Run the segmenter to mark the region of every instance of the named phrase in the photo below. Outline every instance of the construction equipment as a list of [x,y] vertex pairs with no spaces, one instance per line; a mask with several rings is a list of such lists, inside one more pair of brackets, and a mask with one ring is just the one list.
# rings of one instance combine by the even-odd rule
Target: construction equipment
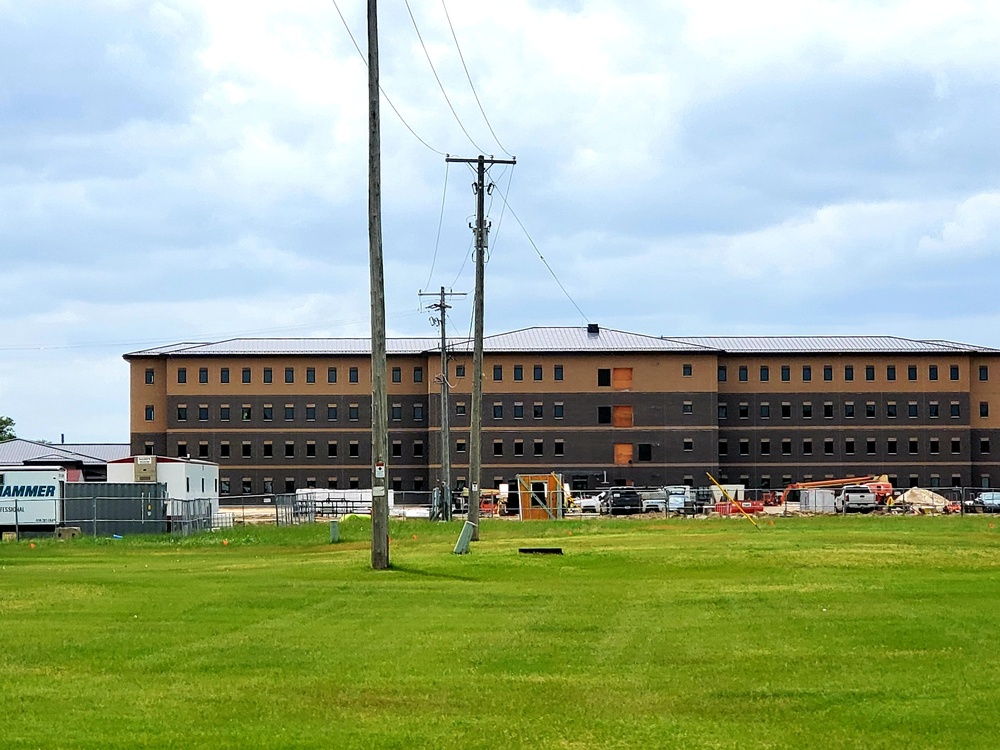
[[851,485],[868,487],[875,496],[878,504],[884,504],[892,495],[893,488],[886,475],[870,475],[867,476],[820,480],[805,482],[794,482],[788,485],[781,494],[779,499],[775,501],[775,495],[765,496],[765,504],[784,505],[787,501],[791,492],[804,489],[824,488],[839,488]]

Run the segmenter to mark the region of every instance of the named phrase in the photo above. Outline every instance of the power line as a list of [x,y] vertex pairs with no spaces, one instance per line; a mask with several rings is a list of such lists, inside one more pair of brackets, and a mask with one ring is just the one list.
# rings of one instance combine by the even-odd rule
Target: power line
[[467,66],[460,46],[446,5],[445,0],[441,0],[443,9],[460,59],[475,100],[492,136],[503,152],[509,156],[513,156],[505,148],[496,135],[480,101]]
[[450,163],[446,161],[446,172],[445,174],[441,208],[439,216],[439,224],[437,230],[435,246],[430,270],[427,281],[423,288],[429,288],[435,267],[436,263],[436,258],[438,253],[443,223],[443,217],[445,209],[445,204],[447,192],[449,169]]
[[[445,152],[439,150],[431,146],[422,138],[418,135],[401,114],[379,83],[379,91],[395,114],[410,133],[422,144],[427,148],[436,154],[446,156]],[[343,25],[363,62],[367,70],[368,65],[367,58],[362,51],[348,25],[344,16],[339,7],[337,0],[332,0]]]
[[509,211],[522,230],[525,236],[559,287],[567,298],[577,310],[585,321],[589,322],[589,318],[582,310],[563,285],[556,274],[543,255],[514,210],[510,205],[506,196],[502,191],[499,191],[503,201]]
[[476,150],[483,152],[484,150],[475,143],[463,124],[449,98],[433,63],[423,39],[412,11],[410,7],[409,0],[403,0],[407,9],[416,34],[435,79],[443,95],[448,106],[460,128],[466,137]]

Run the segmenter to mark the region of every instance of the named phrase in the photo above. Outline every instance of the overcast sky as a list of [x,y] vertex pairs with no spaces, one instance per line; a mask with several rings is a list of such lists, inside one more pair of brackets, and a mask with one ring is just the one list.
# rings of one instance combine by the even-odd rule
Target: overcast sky
[[[381,84],[405,123],[382,100],[383,227],[389,335],[433,336],[418,290],[472,291],[472,174],[460,164],[446,168],[443,154],[517,156],[516,168],[494,167],[486,311],[487,334],[536,325],[600,325],[654,335],[879,333],[1000,346],[1000,252],[1000,5],[993,0],[907,2],[531,0],[447,0],[447,9],[488,124],[477,105],[440,0],[409,0],[417,25],[461,127],[435,80],[403,0],[380,0]],[[128,440],[126,352],[162,343],[248,336],[368,336],[367,72],[331,0],[0,1],[0,244],[4,314],[0,319],[0,413],[15,418],[19,436],[69,442]],[[366,49],[365,1],[337,0],[357,41]],[[454,301],[450,331],[469,333],[472,296]],[[573,300],[564,295],[527,238],[532,239]],[[504,208],[504,193],[526,232]]]

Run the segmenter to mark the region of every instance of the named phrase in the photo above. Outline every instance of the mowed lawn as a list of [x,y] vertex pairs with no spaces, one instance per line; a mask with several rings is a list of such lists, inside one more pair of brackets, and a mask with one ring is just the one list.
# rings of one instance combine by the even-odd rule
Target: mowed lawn
[[[470,556],[450,554],[461,527],[417,521],[392,522],[393,571],[370,571],[366,521],[345,522],[340,545],[329,545],[327,526],[240,529],[186,539],[39,541],[0,545],[0,748],[118,747],[377,748],[803,748],[998,747],[1000,740],[1000,535],[991,518],[843,518],[778,518],[758,531],[742,520],[667,520],[607,519],[550,523],[486,522]],[[562,546],[564,556],[519,556],[518,546]]]

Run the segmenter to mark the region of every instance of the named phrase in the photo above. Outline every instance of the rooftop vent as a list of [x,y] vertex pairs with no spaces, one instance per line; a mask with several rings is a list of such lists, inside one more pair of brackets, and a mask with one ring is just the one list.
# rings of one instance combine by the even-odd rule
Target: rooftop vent
[[598,335],[600,332],[599,324],[595,323],[588,323],[587,329],[588,335]]

